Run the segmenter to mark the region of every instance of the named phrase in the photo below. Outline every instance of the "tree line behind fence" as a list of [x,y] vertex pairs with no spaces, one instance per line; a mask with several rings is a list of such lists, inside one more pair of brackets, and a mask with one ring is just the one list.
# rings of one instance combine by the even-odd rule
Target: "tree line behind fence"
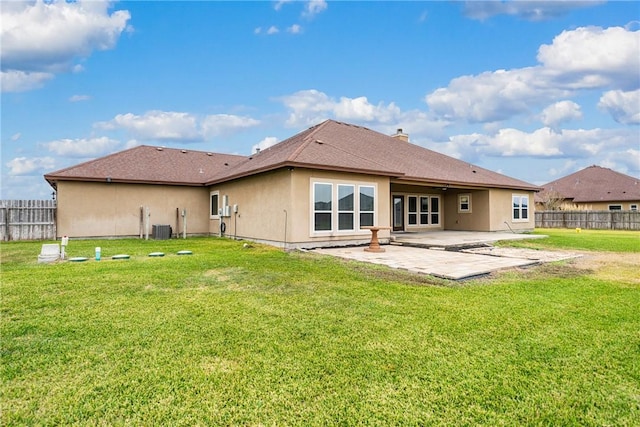
[[56,238],[56,202],[52,200],[0,200],[0,240],[4,241],[21,240],[52,240]]
[[582,210],[578,211],[535,211],[535,227],[540,228],[572,228],[595,229],[628,230],[640,230],[640,211],[591,211]]

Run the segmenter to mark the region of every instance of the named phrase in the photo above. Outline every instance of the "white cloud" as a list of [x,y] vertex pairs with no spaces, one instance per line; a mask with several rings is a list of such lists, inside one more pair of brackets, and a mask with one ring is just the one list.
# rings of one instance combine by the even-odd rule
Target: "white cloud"
[[628,92],[617,90],[605,92],[600,99],[598,106],[602,109],[607,111],[614,119],[616,121],[623,124],[640,124],[640,89]]
[[51,152],[57,155],[67,157],[81,158],[98,157],[117,150],[121,146],[120,142],[106,137],[88,139],[65,139],[57,140],[42,144],[47,149]]
[[554,83],[576,89],[601,88],[612,84],[624,88],[638,88],[640,80],[640,54],[640,31],[630,31],[621,27],[612,27],[604,29],[600,27],[581,27],[570,31],[564,31],[559,35],[555,37],[551,45],[542,45],[539,49],[537,58],[544,68],[549,71],[554,78]]
[[293,24],[293,25],[287,28],[287,32],[291,33],[292,34],[298,34],[302,33],[302,28],[301,26],[297,24]]
[[393,103],[385,105],[382,101],[376,105],[370,103],[366,97],[359,97],[355,98],[341,97],[339,101],[334,100],[322,92],[313,89],[300,91],[282,98],[286,107],[291,110],[287,124],[294,127],[312,125],[330,117],[340,120],[363,122],[395,123],[400,115],[400,109]]
[[538,58],[542,65],[509,70],[488,71],[478,75],[458,77],[452,80],[446,88],[440,88],[424,97],[432,112],[449,120],[460,120],[473,123],[505,120],[517,115],[531,112],[531,108],[569,97],[581,89],[638,87],[640,76],[637,71],[640,67],[640,31],[631,32],[620,27],[609,28],[589,27],[564,32],[553,40],[553,44],[540,46]]
[[393,121],[399,116],[400,110],[393,102],[387,105],[380,103],[376,105],[370,103],[365,96],[355,98],[341,97],[339,102],[333,106],[333,111],[336,117],[340,120],[347,120],[364,121],[368,122],[375,121],[385,123]]
[[516,115],[528,112],[532,106],[560,96],[566,96],[570,92],[547,85],[544,79],[542,71],[538,66],[512,70],[500,70],[493,72],[487,72],[474,76],[464,76],[453,79],[447,88],[440,88],[426,96],[425,100],[433,112],[450,120],[462,119],[471,122],[488,122],[504,120]]
[[86,101],[91,99],[91,96],[87,95],[74,95],[69,98],[70,103],[71,102],[77,102]]
[[266,137],[257,144],[253,145],[251,151],[253,153],[255,153],[259,150],[263,150],[268,148],[278,143],[278,138],[276,137]]
[[571,1],[549,0],[536,0],[530,1],[526,0],[508,1],[479,1],[465,1],[464,10],[466,16],[473,19],[484,20],[497,15],[510,15],[517,16],[522,19],[533,21],[539,21],[562,16],[575,9],[595,6],[604,2],[591,0],[587,1],[569,0]]
[[22,92],[40,88],[49,80],[53,78],[55,74],[43,72],[29,72],[16,70],[0,71],[0,86],[2,92]]
[[459,135],[451,137],[449,144],[443,144],[443,150],[456,157],[468,159],[481,156],[502,157],[510,157],[523,156],[539,158],[583,158],[601,156],[607,153],[629,149],[637,146],[637,133],[627,129],[590,129],[564,130],[556,132],[545,126],[530,133],[511,128],[501,129],[494,135],[477,134]]
[[574,120],[580,120],[582,117],[582,112],[580,107],[576,102],[565,100],[553,104],[544,109],[541,114],[540,119],[545,126],[556,129],[559,124]]
[[306,3],[305,8],[303,15],[305,17],[310,18],[326,10],[328,6],[326,0],[311,0]]
[[121,114],[117,115],[113,120],[97,124],[97,127],[109,130],[118,129],[124,129],[139,139],[144,140],[177,141],[187,142],[202,141],[202,136],[198,129],[196,117],[187,113],[179,112],[167,112],[154,110],[145,113],[144,115],[136,115],[131,113]]
[[11,141],[18,141],[21,137],[22,136],[20,132],[17,133],[11,136]]
[[198,142],[218,136],[231,134],[237,131],[259,125],[259,121],[249,117],[223,114],[200,117],[184,112],[169,112],[154,110],[141,115],[136,115],[132,113],[120,114],[110,121],[97,123],[95,127],[110,130],[124,129],[138,139],[145,141],[153,140],[160,141],[173,141],[186,143],[191,142]]
[[299,91],[291,95],[285,96],[281,98],[286,107],[291,111],[286,122],[288,126],[296,127],[313,125],[329,117],[335,103],[324,93],[314,89]]
[[402,128],[411,133],[410,137],[418,143],[426,136],[430,139],[444,137],[443,131],[450,123],[442,118],[438,118],[427,112],[416,110],[403,111],[393,102],[386,104],[382,102],[376,104],[370,103],[367,97],[359,97],[355,98],[343,97],[337,100],[318,90],[304,90],[279,98],[290,112],[285,125],[296,128],[314,125],[329,118],[364,125],[383,133],[391,135],[396,132],[397,128]]
[[12,176],[29,175],[37,172],[39,173],[53,169],[56,161],[51,157],[18,157],[13,159],[5,164],[9,169],[9,175]]
[[[572,173],[577,171],[577,170],[581,169],[579,166],[577,161],[571,159],[564,162],[560,168],[552,168],[548,170],[548,175],[551,177],[557,177],[555,176],[561,177]],[[547,184],[545,182],[540,184]]]
[[231,134],[240,130],[250,128],[258,125],[261,121],[245,116],[240,116],[224,114],[206,116],[202,121],[201,127],[202,127],[203,136],[207,139],[218,136]]
[[275,26],[271,26],[267,29],[266,33],[269,35],[271,35],[279,33],[279,29]]
[[283,6],[288,3],[292,2],[292,0],[278,0],[274,5],[274,9],[277,11],[281,10],[282,6]]
[[[0,38],[2,42],[0,53],[3,71],[3,91],[29,90],[39,87],[55,73],[82,70],[72,63],[78,58],[89,56],[95,50],[112,49],[127,26],[130,16],[128,11],[120,10],[109,13],[110,2],[87,0],[80,0],[75,2],[39,0],[34,2],[3,2],[0,12],[1,28]],[[4,73],[15,73],[7,77]],[[17,80],[22,81],[18,86]]]

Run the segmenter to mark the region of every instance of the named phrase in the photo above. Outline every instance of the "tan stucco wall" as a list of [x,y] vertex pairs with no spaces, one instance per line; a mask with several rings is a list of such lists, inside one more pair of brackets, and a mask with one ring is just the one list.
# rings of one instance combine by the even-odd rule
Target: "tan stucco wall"
[[[445,200],[445,209],[446,213],[444,226],[446,230],[471,231],[491,231],[490,219],[491,215],[489,190],[447,190]],[[458,200],[460,194],[466,194],[470,195],[470,212],[459,212],[458,205]]]
[[[236,215],[232,210],[231,217],[221,219],[226,223],[226,235],[241,238],[270,241],[283,241],[285,231],[285,209],[288,213],[292,210],[290,205],[291,197],[290,171],[285,169],[277,171],[270,172],[218,185],[212,186],[209,190],[219,192],[219,204],[222,206],[224,196],[228,196],[229,206],[238,205],[238,211]],[[220,230],[220,219],[210,219],[209,220],[209,231],[213,234],[218,234]]]
[[[238,214],[231,213],[231,217],[223,219],[226,224],[226,235],[273,243],[284,243],[286,227],[286,244],[292,246],[309,247],[329,242],[340,242],[361,243],[369,240],[371,234],[367,229],[348,233],[335,231],[331,233],[314,234],[311,229],[311,211],[312,205],[311,196],[312,180],[318,180],[324,182],[358,184],[373,184],[377,187],[376,198],[376,225],[389,225],[389,178],[347,173],[329,172],[297,168],[269,172],[235,181],[212,186],[210,190],[219,192],[220,204],[227,194],[229,205],[238,204]],[[210,233],[219,234],[220,219],[210,219]],[[390,237],[390,231],[380,231],[379,237],[384,238]]]
[[149,234],[151,234],[153,224],[167,224],[172,226],[174,233],[182,230],[183,221],[181,217],[178,230],[176,230],[176,208],[187,211],[187,234],[208,234],[208,190],[204,188],[177,186],[135,184],[99,183],[63,181],[57,183],[57,232],[58,236],[81,237],[105,237],[138,236],[140,232],[140,206],[149,207]]
[[[535,227],[535,215],[534,191],[527,191],[492,189],[489,193],[489,202],[492,208],[490,216],[490,227],[489,231],[532,231]],[[528,195],[529,199],[529,205],[528,218],[526,221],[522,220],[512,220],[512,195]]]

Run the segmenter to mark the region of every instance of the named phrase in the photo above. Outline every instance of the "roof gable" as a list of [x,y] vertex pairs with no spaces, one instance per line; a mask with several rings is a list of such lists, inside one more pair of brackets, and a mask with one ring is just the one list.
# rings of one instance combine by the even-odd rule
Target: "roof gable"
[[636,201],[640,200],[640,179],[629,176],[600,166],[593,165],[564,177],[548,183],[543,186],[543,193],[553,191],[559,193],[564,199],[572,199],[575,203],[586,202],[603,202],[626,201]]

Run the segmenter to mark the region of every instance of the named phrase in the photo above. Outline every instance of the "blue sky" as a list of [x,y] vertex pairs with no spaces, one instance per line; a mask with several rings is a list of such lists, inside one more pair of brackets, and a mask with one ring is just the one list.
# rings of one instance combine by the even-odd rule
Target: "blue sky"
[[361,125],[390,135],[401,127],[414,143],[535,184],[543,184],[593,164],[640,177],[640,3],[592,1],[336,2],[315,1],[201,2],[58,2],[0,2],[2,23],[1,66],[1,199],[51,198],[51,191],[42,174],[141,144],[249,155],[328,118]]

